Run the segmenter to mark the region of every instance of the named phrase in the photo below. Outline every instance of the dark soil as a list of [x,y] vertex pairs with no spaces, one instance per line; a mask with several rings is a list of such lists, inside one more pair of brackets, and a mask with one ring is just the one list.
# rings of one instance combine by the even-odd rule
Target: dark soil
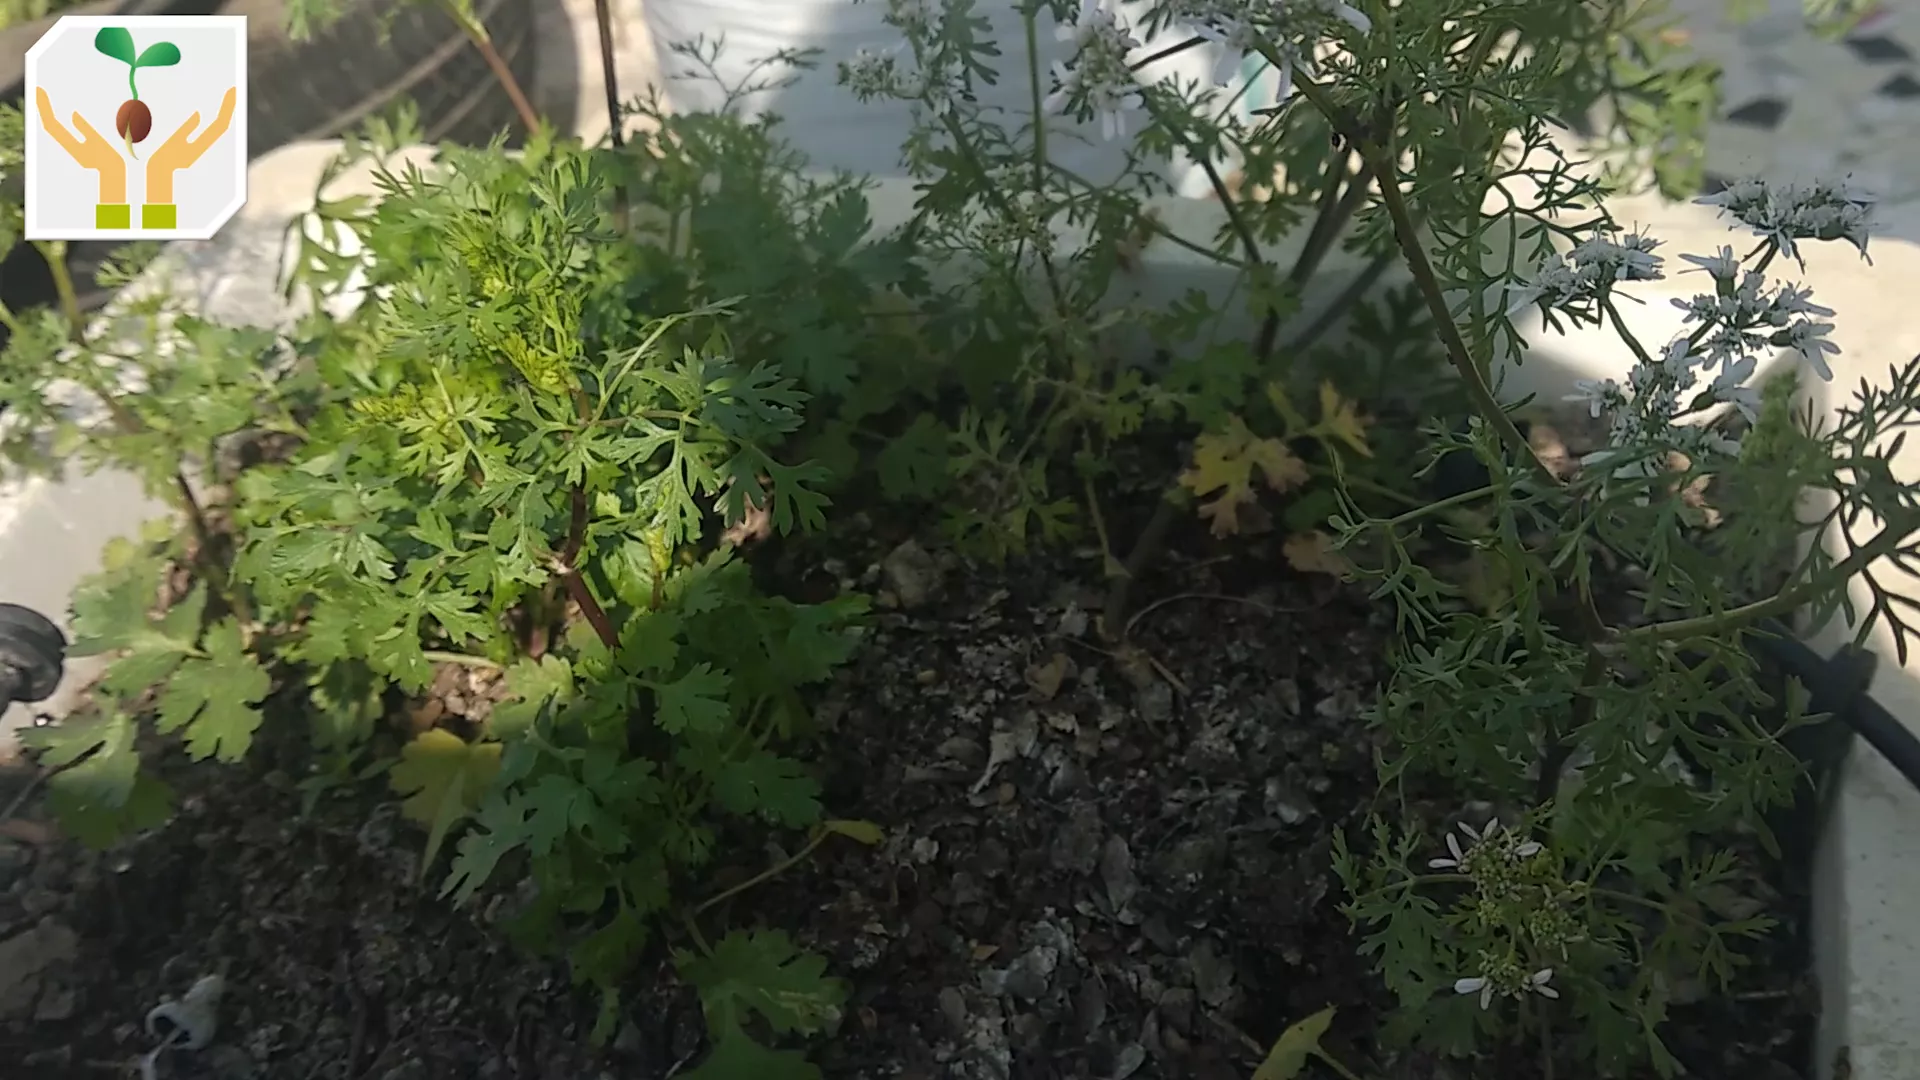
[[[1031,558],[1000,572],[898,551],[877,538],[834,576],[884,594],[865,646],[820,707],[829,813],[883,824],[888,838],[878,849],[832,841],[808,865],[706,916],[715,926],[769,924],[822,952],[853,988],[841,1032],[812,1050],[828,1078],[1246,1078],[1285,1025],[1331,1004],[1341,1011],[1325,1047],[1367,1077],[1528,1076],[1522,1067],[1484,1071],[1389,1055],[1372,1038],[1385,1000],[1343,915],[1329,857],[1334,829],[1359,824],[1374,803],[1373,747],[1361,714],[1382,677],[1392,616],[1346,585],[1286,570],[1277,538],[1221,553],[1204,537],[1184,537],[1140,591],[1131,647],[1110,650],[1095,631],[1097,562]],[[349,1080],[537,1078],[663,1080],[702,1051],[698,1008],[657,963],[636,980],[611,1047],[588,1048],[595,998],[570,988],[563,964],[518,955],[487,922],[496,904],[455,911],[416,881],[421,838],[373,785],[326,798],[305,818],[286,761],[267,753],[251,770],[163,764],[184,803],[176,821],[107,855],[85,854],[21,821],[0,844],[0,948],[33,934],[48,962],[0,1027],[0,1074],[11,1080],[120,1076],[154,1042],[141,1028],[146,1011],[211,972],[227,979],[218,1039],[204,1050],[163,1057],[160,1077]],[[1796,953],[1785,946],[1742,975],[1735,997],[1678,1011],[1667,1044],[1698,1076],[1790,1079],[1810,1017]],[[757,870],[773,855],[748,843],[717,878]]]

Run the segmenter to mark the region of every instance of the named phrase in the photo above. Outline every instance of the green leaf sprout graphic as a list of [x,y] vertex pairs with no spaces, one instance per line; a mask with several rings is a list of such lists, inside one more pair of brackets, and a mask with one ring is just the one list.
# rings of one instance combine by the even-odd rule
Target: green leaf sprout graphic
[[138,51],[131,33],[123,27],[106,27],[97,32],[94,43],[97,51],[129,66],[129,85],[131,100],[121,106],[116,117],[116,128],[123,138],[129,157],[138,160],[132,149],[133,144],[144,140],[151,129],[151,111],[140,101],[136,81],[138,71],[143,68],[167,67],[179,64],[183,56],[178,47],[171,42],[159,42],[151,45],[143,51]]

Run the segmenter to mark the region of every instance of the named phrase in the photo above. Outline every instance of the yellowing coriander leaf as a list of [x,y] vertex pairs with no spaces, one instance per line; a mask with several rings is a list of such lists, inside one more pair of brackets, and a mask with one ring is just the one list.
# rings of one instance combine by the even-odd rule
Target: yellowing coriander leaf
[[1321,531],[1315,530],[1291,535],[1283,544],[1283,555],[1290,566],[1304,573],[1321,573],[1344,579],[1350,576],[1354,569],[1351,563],[1335,545],[1332,537]]
[[1199,513],[1210,521],[1215,536],[1227,536],[1239,531],[1238,509],[1254,499],[1252,484],[1256,467],[1269,487],[1276,491],[1285,491],[1307,481],[1305,465],[1278,438],[1256,438],[1240,417],[1230,417],[1225,432],[1203,434],[1195,440],[1192,465],[1180,477],[1181,484],[1200,498],[1217,493],[1214,499],[1201,505]]
[[404,816],[428,828],[428,839],[420,868],[422,880],[433,863],[449,829],[473,810],[499,770],[502,748],[500,742],[467,743],[452,733],[438,728],[424,731],[402,750],[401,759],[389,773],[390,788],[405,797],[401,807]]
[[1322,382],[1320,389],[1320,419],[1315,431],[1323,437],[1340,442],[1362,457],[1372,457],[1372,452],[1366,440],[1366,431],[1372,422],[1359,414],[1355,405],[1342,398],[1331,382]]
[[1329,1007],[1292,1025],[1276,1040],[1262,1064],[1255,1071],[1252,1080],[1297,1080],[1311,1056],[1325,1056],[1318,1043],[1330,1026],[1336,1011],[1335,1007]]
[[884,838],[884,830],[875,823],[862,820],[832,819],[822,823],[822,828],[868,846],[878,845]]

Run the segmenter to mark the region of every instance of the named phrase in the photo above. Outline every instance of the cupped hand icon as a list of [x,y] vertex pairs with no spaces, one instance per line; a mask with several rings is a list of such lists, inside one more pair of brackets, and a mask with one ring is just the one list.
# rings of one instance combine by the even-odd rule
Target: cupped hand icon
[[97,174],[99,179],[99,204],[123,204],[127,202],[126,179],[126,164],[119,150],[102,136],[77,111],[71,115],[73,131],[61,124],[55,113],[46,88],[36,88],[36,106],[42,125],[49,135],[79,166]]
[[145,200],[150,204],[174,204],[174,179],[177,172],[191,167],[229,130],[237,101],[237,89],[229,88],[224,95],[218,112],[212,123],[196,136],[195,131],[200,126],[201,114],[196,111],[148,157]]

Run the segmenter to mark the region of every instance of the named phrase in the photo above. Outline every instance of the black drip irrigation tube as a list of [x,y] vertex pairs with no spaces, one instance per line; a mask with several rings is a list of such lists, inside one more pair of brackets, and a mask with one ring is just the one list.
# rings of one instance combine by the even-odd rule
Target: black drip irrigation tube
[[1780,672],[1799,680],[1809,693],[1812,712],[1824,713],[1881,754],[1916,790],[1920,790],[1920,738],[1867,692],[1877,659],[1873,654],[1850,643],[1830,657],[1822,657],[1782,623],[1766,619],[1747,634],[1746,648]]
[[51,696],[62,679],[68,642],[61,630],[49,620],[32,609],[16,604],[0,603],[0,713],[16,702],[31,703],[42,701]]

